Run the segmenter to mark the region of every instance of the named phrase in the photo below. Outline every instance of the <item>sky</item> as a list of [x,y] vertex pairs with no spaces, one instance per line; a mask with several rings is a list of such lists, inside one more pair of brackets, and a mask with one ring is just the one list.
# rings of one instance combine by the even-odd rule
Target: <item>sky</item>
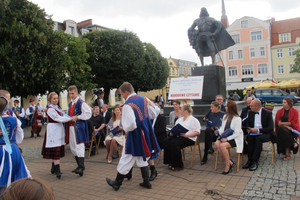
[[[195,62],[200,65],[199,59],[196,53],[189,44],[187,33],[188,28],[192,25],[193,21],[198,18],[202,7],[206,7],[210,16],[220,21],[222,13],[222,0],[126,0],[32,0],[33,3],[38,4],[40,8],[45,9],[46,13],[52,16],[53,20],[59,22],[69,19],[73,20],[77,23],[88,19],[92,19],[94,24],[118,30],[128,30],[137,34],[141,41],[153,44],[163,57],[168,58],[170,57]],[[225,7],[230,26],[236,20],[245,16],[249,16],[264,20],[274,17],[276,21],[292,18],[300,17],[300,0],[225,0]],[[205,62],[207,65],[211,63],[210,59],[206,58]]]

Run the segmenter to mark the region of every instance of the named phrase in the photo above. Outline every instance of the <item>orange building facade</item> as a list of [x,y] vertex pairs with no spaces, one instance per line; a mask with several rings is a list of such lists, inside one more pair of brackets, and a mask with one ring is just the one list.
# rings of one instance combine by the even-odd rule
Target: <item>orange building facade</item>
[[221,52],[220,53],[221,57],[224,62],[222,63],[219,55],[216,55],[216,60],[218,65],[224,66],[226,69],[226,90],[238,89],[242,89],[250,85],[254,82],[256,82],[268,79],[272,79],[273,69],[272,71],[271,44],[271,28],[270,21],[264,21],[253,17],[249,17],[245,16],[245,17],[238,19],[227,28],[228,33],[231,35],[236,44]]

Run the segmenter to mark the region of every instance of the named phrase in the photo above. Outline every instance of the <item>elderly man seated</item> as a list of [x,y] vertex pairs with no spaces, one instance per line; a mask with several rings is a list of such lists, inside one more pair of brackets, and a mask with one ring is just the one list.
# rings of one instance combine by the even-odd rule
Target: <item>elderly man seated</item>
[[276,137],[274,130],[274,122],[272,116],[272,112],[269,111],[263,108],[262,107],[261,101],[258,99],[254,99],[250,104],[251,111],[249,112],[248,117],[247,128],[248,126],[248,160],[246,164],[241,168],[246,169],[250,168],[248,169],[251,171],[255,171],[258,167],[258,163],[262,149],[262,144],[265,142],[271,141],[273,139],[272,138]]

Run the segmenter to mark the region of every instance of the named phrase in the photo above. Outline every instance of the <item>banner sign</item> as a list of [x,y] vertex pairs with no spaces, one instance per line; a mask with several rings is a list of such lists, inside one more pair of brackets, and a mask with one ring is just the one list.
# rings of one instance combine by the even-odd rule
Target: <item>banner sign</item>
[[192,77],[182,78],[172,78],[170,81],[170,87],[168,99],[170,100],[181,99],[202,99],[203,84],[204,76],[190,76]]

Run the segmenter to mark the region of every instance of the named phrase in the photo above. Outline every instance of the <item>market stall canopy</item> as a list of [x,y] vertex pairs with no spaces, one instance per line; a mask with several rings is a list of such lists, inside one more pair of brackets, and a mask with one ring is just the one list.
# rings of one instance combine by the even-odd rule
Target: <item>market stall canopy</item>
[[258,82],[256,83],[255,83],[247,87],[246,86],[246,90],[250,90],[253,88],[251,87],[257,88],[261,83],[262,82]]
[[284,88],[299,88],[300,86],[300,80],[296,79],[292,79],[286,82],[286,83],[282,85]]
[[287,87],[284,85],[288,82],[284,80],[284,81],[279,82],[281,83],[276,83],[277,88],[283,89]]
[[258,86],[254,88],[260,89],[269,88],[279,88],[275,86],[277,85],[273,82],[268,80],[266,81],[265,81]]

